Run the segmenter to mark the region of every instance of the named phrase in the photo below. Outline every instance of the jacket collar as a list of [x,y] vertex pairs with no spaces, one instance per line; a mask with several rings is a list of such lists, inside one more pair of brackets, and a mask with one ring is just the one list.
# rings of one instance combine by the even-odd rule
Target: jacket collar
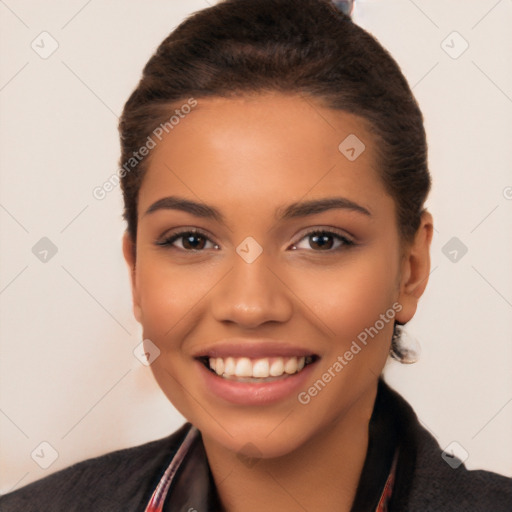
[[[415,465],[415,442],[411,434],[410,424],[418,421],[416,415],[402,397],[394,391],[380,377],[374,408],[369,424],[369,444],[362,472],[351,512],[375,511],[388,479],[395,454],[397,455],[397,462],[395,480],[388,510],[404,510],[403,506],[408,500],[411,476]],[[202,510],[221,510],[220,503],[209,467],[200,432],[188,422],[180,447],[170,462],[153,494],[151,504],[146,508],[146,512]]]

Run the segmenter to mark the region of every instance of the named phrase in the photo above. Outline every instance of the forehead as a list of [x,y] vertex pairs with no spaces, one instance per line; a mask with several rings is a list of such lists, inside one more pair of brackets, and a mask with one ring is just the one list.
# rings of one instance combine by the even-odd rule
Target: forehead
[[164,136],[152,151],[148,168],[140,190],[139,203],[141,213],[152,202],[166,195],[177,194],[218,205],[221,210],[223,204],[236,205],[245,210],[251,205],[254,211],[284,203],[286,198],[297,200],[306,196],[314,197],[339,194],[347,196],[372,209],[372,203],[381,200],[385,191],[376,167],[376,145],[364,119],[349,113],[325,107],[313,99],[296,95],[261,94],[232,98],[218,98],[198,99],[198,105]]

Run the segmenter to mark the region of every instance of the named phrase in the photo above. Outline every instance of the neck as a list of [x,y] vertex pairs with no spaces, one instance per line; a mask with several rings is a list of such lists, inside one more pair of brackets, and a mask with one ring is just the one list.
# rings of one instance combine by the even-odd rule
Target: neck
[[203,438],[208,460],[224,512],[254,512],[264,510],[278,510],[285,511],[305,510],[312,512],[328,510],[350,511],[354,499],[364,463],[368,446],[368,427],[376,396],[377,387],[373,386],[340,418],[326,426],[313,437],[293,451],[280,457],[264,459],[253,459],[250,464],[244,464],[233,451],[228,450],[211,439]]

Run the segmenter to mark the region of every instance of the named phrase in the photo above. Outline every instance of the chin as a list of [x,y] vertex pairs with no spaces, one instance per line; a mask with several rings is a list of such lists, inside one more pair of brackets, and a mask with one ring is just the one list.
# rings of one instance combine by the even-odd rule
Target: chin
[[[314,433],[310,425],[306,425],[298,422],[295,413],[290,414],[285,412],[278,415],[267,415],[266,419],[262,413],[257,417],[253,414],[244,416],[237,419],[233,418],[220,425],[209,417],[198,417],[189,419],[201,432],[204,439],[221,446],[241,457],[252,457],[268,459],[284,456],[298,450]],[[288,422],[286,418],[294,419]]]
[[250,433],[241,428],[239,432],[235,431],[233,437],[223,431],[214,431],[210,428],[202,429],[198,427],[202,432],[203,438],[207,438],[233,453],[240,459],[249,458],[253,458],[270,459],[285,456],[299,449],[305,440],[305,436],[303,432],[301,436],[297,435],[292,435],[288,432],[279,432],[275,431],[269,435],[270,429],[259,431],[252,429]]

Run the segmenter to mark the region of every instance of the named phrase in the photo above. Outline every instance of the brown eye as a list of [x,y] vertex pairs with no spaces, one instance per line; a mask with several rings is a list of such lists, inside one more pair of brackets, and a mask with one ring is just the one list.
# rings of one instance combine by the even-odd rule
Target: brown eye
[[187,236],[182,236],[183,244],[182,244],[185,249],[191,249],[195,250],[199,249],[203,249],[206,243],[206,239],[203,236],[195,234],[190,234]]
[[[191,231],[185,231],[176,233],[166,238],[162,241],[156,244],[165,247],[170,247],[180,249],[186,251],[199,251],[210,248],[219,249],[218,245],[213,243],[207,236],[199,232]],[[211,247],[207,247],[207,244],[211,244]]]
[[316,249],[321,249],[323,250],[332,248],[334,243],[332,235],[326,234],[322,234],[318,235],[316,234],[314,235],[310,235],[310,244],[311,248]]
[[342,235],[328,230],[317,230],[306,234],[297,244],[293,244],[292,249],[311,249],[315,252],[334,252],[338,250],[345,249],[354,245],[354,242]]

